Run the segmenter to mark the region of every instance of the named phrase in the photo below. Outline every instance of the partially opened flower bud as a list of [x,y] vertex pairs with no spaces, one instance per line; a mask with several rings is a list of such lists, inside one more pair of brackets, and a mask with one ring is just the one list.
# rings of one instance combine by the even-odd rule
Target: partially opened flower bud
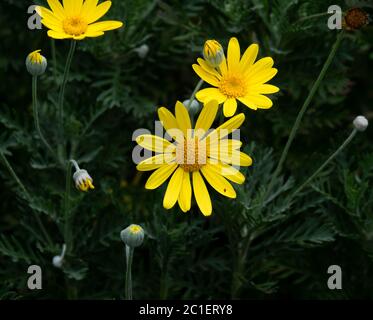
[[73,178],[76,188],[82,191],[87,191],[90,189],[94,189],[93,180],[86,170],[82,169],[79,169],[74,173]]
[[40,54],[41,50],[36,50],[29,54],[26,59],[26,67],[29,73],[33,76],[38,76],[42,75],[45,71],[47,67],[47,61],[45,57]]
[[128,246],[132,248],[138,247],[139,246],[143,243],[144,237],[144,231],[142,227],[136,224],[132,224],[120,232],[120,236],[123,242]]
[[204,59],[214,68],[219,66],[223,60],[225,56],[224,55],[224,51],[220,43],[215,40],[207,40],[204,45],[203,52]]
[[358,116],[354,119],[353,123],[354,127],[359,131],[365,131],[367,128],[369,123],[366,117],[362,116]]

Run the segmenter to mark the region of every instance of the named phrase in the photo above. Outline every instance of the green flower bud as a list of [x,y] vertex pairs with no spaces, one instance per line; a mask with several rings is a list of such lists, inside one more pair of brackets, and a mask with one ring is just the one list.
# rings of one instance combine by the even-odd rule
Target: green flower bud
[[213,67],[215,68],[219,66],[223,60],[225,56],[224,51],[220,43],[215,40],[207,40],[204,45],[203,52],[204,59]]
[[42,75],[45,71],[47,67],[47,61],[45,57],[40,54],[40,50],[36,50],[29,54],[26,59],[26,66],[29,73],[33,76],[38,76]]
[[134,248],[139,246],[143,243],[144,237],[144,231],[142,227],[136,224],[132,224],[125,229],[121,231],[120,236],[123,242],[129,247]]

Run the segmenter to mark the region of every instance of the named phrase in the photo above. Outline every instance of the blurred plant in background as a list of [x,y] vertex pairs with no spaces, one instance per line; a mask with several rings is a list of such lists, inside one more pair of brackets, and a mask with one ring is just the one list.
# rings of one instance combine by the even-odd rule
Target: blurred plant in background
[[[65,189],[66,170],[48,150],[34,126],[30,76],[24,67],[25,55],[38,48],[48,60],[47,72],[38,77],[38,105],[40,127],[51,146],[58,144],[58,123],[48,121],[57,115],[59,87],[63,84],[64,65],[69,50],[67,41],[56,41],[47,37],[46,29],[29,31],[26,25],[28,1],[3,0],[0,5],[1,38],[0,69],[3,82],[0,91],[0,153],[6,157],[25,188],[21,188],[5,165],[0,166],[0,299],[42,298],[123,298],[125,261],[119,232],[134,221],[146,230],[147,240],[138,248],[132,265],[134,298],[371,298],[373,285],[372,206],[373,153],[371,129],[357,136],[345,150],[309,184],[295,195],[293,191],[313,173],[340,144],[350,131],[352,121],[358,113],[372,119],[372,34],[370,24],[360,30],[347,31],[330,67],[309,106],[281,171],[277,176],[273,174],[297,114],[329,54],[338,32],[327,28],[327,8],[333,4],[339,4],[344,11],[361,5],[370,15],[373,10],[362,1],[254,0],[231,0],[157,1],[149,0],[115,1],[105,18],[125,21],[125,28],[109,32],[105,36],[79,42],[68,80],[64,105],[64,130],[66,159],[74,158],[95,180],[95,189],[88,193],[71,190],[67,199]],[[143,188],[146,177],[136,171],[131,159],[133,131],[140,127],[152,128],[158,106],[189,98],[198,79],[191,66],[201,54],[205,40],[215,38],[226,48],[232,35],[244,46],[254,43],[260,44],[260,56],[272,56],[280,72],[272,82],[282,90],[273,99],[271,112],[244,110],[247,120],[242,127],[241,134],[247,153],[253,157],[253,165],[245,173],[247,182],[236,188],[237,197],[235,201],[214,196],[214,214],[208,219],[202,217],[195,206],[186,214],[175,208],[168,212],[161,205],[163,190],[149,192]],[[31,264],[41,265],[43,272],[43,290],[31,291],[26,288],[27,268]],[[340,264],[344,275],[343,290],[331,291],[326,287],[328,265]],[[72,243],[63,250],[66,217],[60,213],[67,200],[73,217],[69,231]],[[268,202],[267,190],[271,183],[272,192]],[[63,257],[63,263],[58,263],[56,256]],[[46,7],[46,0],[36,2]]]

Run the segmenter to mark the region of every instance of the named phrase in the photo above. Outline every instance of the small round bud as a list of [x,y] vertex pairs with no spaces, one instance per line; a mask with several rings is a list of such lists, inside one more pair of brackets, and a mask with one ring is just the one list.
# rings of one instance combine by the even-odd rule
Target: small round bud
[[367,128],[369,123],[368,122],[367,118],[363,116],[358,116],[354,119],[353,123],[354,127],[359,131],[365,131]]
[[94,189],[93,180],[86,170],[82,169],[79,169],[74,173],[73,178],[76,188],[82,191],[87,191],[90,189]]
[[36,50],[29,54],[26,59],[26,67],[29,73],[33,76],[38,76],[42,75],[45,71],[47,67],[47,61],[45,57],[40,54],[41,50]]
[[144,231],[142,227],[136,224],[132,224],[120,232],[120,236],[123,242],[128,246],[132,248],[138,247],[139,246],[143,243],[144,237]]
[[215,68],[219,66],[223,60],[225,56],[224,55],[224,51],[220,43],[215,40],[207,40],[204,45],[203,52],[204,59],[213,67]]
[[184,101],[183,104],[188,110],[190,114],[191,115],[195,115],[200,110],[200,106],[199,102],[195,99],[194,98],[190,104],[190,99],[188,99]]
[[144,44],[134,49],[134,51],[138,53],[139,58],[144,59],[147,55],[149,51],[149,46],[146,44]]
[[363,10],[359,8],[350,8],[345,14],[343,22],[343,27],[347,30],[356,30],[361,28],[369,24],[369,17],[367,13]]
[[55,266],[57,268],[61,268],[63,263],[63,258],[60,256],[54,256],[52,262],[54,267]]

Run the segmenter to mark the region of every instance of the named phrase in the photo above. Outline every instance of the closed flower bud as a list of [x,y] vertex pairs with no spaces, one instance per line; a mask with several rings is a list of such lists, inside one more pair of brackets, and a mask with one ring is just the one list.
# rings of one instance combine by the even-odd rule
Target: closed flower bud
[[134,49],[134,51],[138,53],[139,58],[144,59],[147,55],[149,51],[149,46],[146,44],[144,44]]
[[67,245],[63,244],[61,255],[55,256],[53,258],[52,262],[53,266],[57,268],[61,268],[63,264],[64,260],[64,258],[66,250],[66,246]]
[[85,192],[89,190],[90,189],[94,189],[93,180],[86,170],[82,169],[79,169],[74,173],[73,178],[76,188],[80,190]]
[[142,227],[136,224],[132,224],[125,229],[121,231],[120,236],[123,242],[129,247],[134,248],[139,246],[143,243],[144,237],[144,231]]
[[190,104],[190,99],[188,99],[184,101],[183,104],[188,110],[190,114],[191,115],[195,115],[200,109],[200,105],[197,100],[193,99],[191,103]]
[[368,122],[367,118],[363,116],[358,116],[354,119],[353,124],[356,130],[361,131],[365,131],[367,128],[369,123]]
[[26,67],[29,73],[33,76],[38,76],[42,75],[45,71],[47,67],[47,61],[45,57],[40,54],[40,50],[36,50],[28,55],[26,59]]
[[224,55],[224,51],[220,43],[215,40],[207,40],[204,45],[203,52],[204,59],[214,68],[219,66],[223,60],[225,56]]
[[350,8],[346,13],[344,17],[343,23],[343,27],[347,30],[355,30],[360,29],[365,26],[369,24],[369,17],[367,13],[363,10],[359,8]]

